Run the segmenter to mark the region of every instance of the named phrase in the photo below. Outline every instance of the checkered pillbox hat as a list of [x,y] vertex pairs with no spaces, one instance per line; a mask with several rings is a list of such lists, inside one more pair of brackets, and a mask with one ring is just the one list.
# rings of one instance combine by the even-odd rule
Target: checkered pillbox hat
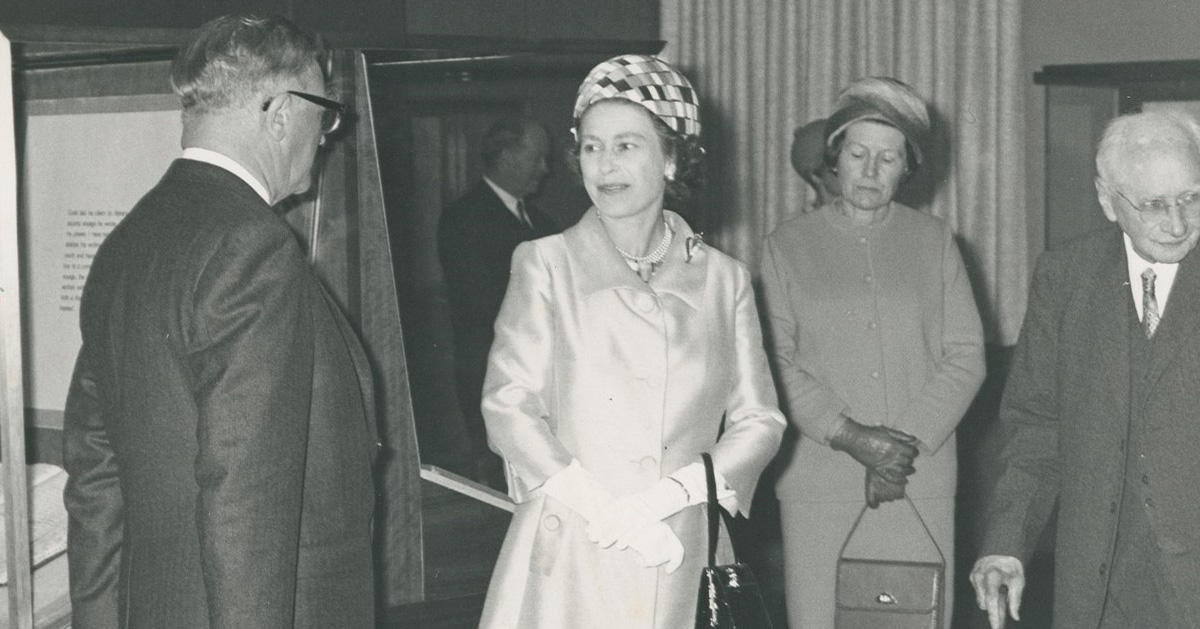
[[654,56],[630,54],[616,57],[601,63],[594,68],[580,86],[573,113],[574,129],[578,129],[583,112],[593,103],[608,98],[622,98],[640,104],[681,135],[699,135],[701,127],[699,117],[699,99],[693,86],[683,74],[666,62]]

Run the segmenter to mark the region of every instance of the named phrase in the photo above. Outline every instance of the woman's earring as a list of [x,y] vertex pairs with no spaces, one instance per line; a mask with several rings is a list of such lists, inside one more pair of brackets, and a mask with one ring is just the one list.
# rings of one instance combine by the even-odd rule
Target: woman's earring
[[665,173],[664,177],[667,182],[675,182],[675,172],[672,170]]

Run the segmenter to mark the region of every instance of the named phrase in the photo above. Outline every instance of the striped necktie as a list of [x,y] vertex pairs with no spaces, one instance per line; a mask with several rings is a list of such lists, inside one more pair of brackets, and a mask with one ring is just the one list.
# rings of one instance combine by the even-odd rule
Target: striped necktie
[[1160,313],[1155,294],[1155,285],[1156,273],[1152,268],[1148,268],[1141,273],[1143,292],[1143,316],[1142,321],[1144,330],[1147,338],[1152,338],[1160,321]]

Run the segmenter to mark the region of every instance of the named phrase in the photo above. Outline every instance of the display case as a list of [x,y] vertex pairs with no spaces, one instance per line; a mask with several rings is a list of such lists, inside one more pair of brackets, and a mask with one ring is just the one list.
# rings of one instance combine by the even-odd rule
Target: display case
[[1051,65],[1034,74],[1035,83],[1045,87],[1045,197],[1046,201],[1045,224],[1046,246],[1050,249],[1107,223],[1098,202],[1094,183],[1096,146],[1107,122],[1117,115],[1155,109],[1181,111],[1200,118],[1200,61],[1164,61],[1099,64]]

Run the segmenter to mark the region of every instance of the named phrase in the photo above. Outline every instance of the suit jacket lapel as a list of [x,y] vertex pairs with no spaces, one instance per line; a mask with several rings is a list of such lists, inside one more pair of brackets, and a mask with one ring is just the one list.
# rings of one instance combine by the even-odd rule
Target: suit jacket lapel
[[515,233],[525,235],[532,233],[530,227],[525,224],[507,207],[503,201],[487,183],[481,179],[478,185],[480,189],[479,192],[481,196],[487,199],[487,206],[490,212],[500,220]]
[[525,210],[532,224],[532,233],[535,238],[539,238],[560,232],[558,225],[526,198],[525,205]]
[[1089,348],[1079,359],[1094,361],[1096,379],[1089,388],[1093,395],[1101,396],[1119,411],[1111,417],[1123,422],[1128,421],[1130,402],[1128,393],[1130,386],[1129,355],[1129,332],[1132,294],[1130,289],[1123,241],[1120,230],[1113,230],[1113,237],[1106,245],[1095,272],[1084,278],[1085,282],[1079,293],[1083,298],[1079,305],[1083,308],[1081,317],[1082,327],[1081,333],[1090,340],[1084,346]]
[[1149,393],[1154,385],[1177,355],[1181,347],[1195,344],[1200,325],[1200,255],[1194,252],[1185,258],[1180,264],[1170,296],[1159,326],[1155,332],[1150,365],[1147,371],[1145,390]]

